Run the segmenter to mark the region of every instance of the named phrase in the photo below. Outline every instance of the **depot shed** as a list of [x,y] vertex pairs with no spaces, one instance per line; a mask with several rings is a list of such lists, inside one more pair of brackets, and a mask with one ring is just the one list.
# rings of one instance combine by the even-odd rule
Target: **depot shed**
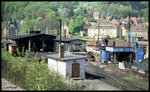
[[22,50],[23,46],[25,50],[30,49],[30,51],[34,52],[38,52],[42,51],[47,52],[53,52],[54,50],[54,40],[56,37],[56,36],[44,34],[39,34],[41,33],[36,34],[30,33],[31,34],[27,34],[16,36],[12,36],[8,37],[10,41],[11,41],[15,44],[18,45],[20,50]]
[[75,55],[67,53],[65,53],[63,58],[59,58],[59,55],[57,54],[48,55],[46,56],[48,59],[48,65],[49,69],[53,70],[61,74],[66,78],[68,77],[75,78],[85,78],[85,58],[86,58],[85,56]]
[[[67,52],[85,52],[86,50],[86,41],[85,40],[77,39],[63,38],[62,40],[61,38],[61,42],[64,46],[64,51]],[[56,50],[55,48],[56,52],[58,52],[58,49],[57,48],[59,47],[60,39],[55,39],[55,44]]]

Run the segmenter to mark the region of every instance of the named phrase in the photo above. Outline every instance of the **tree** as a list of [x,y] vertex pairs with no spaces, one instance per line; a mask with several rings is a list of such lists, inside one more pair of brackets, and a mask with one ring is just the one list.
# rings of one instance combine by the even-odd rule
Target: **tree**
[[143,21],[148,22],[148,18],[149,14],[148,8],[147,8],[145,9],[144,10],[144,15],[143,13],[144,19],[145,20]]
[[84,25],[85,24],[83,20],[83,17],[80,15],[75,18],[77,19],[72,20],[69,25],[69,32],[74,35],[80,32],[81,28],[82,30]]

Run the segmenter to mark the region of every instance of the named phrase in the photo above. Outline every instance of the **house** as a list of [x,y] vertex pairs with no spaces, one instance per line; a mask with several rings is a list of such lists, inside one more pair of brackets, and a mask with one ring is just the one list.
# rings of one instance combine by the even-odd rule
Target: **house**
[[[136,25],[138,25],[138,19],[135,17],[130,17],[131,24],[132,23]],[[127,21],[129,21],[129,16],[124,19]]]
[[94,12],[93,16],[95,20],[98,20],[100,15],[100,13],[98,12]]
[[85,78],[85,58],[87,57],[83,56],[70,54],[65,53],[63,58],[60,58],[58,54],[54,54],[48,55],[46,57],[48,61],[48,68],[51,70],[53,70],[64,76],[66,78]]
[[44,34],[40,34],[40,31],[31,31],[29,32],[31,33],[22,35],[14,36],[10,36],[9,35],[8,40],[14,44],[18,45],[20,50],[21,51],[24,46],[24,48],[25,50],[29,50],[33,52],[38,52],[42,51],[49,52],[53,52],[54,50],[54,39],[57,37],[55,36]]
[[123,24],[121,25],[120,26],[120,27],[122,31],[122,36],[125,37],[129,37],[127,35],[129,34],[127,33],[129,29],[129,25],[127,24]]
[[144,24],[139,24],[139,25],[131,27],[130,30],[131,34],[135,37],[140,38],[141,37],[146,40],[148,40],[148,26],[147,26]]
[[[72,39],[66,38],[64,39],[65,38],[61,39],[61,42],[64,46],[64,51],[67,52],[84,52],[86,49],[86,41],[85,40],[77,39]],[[58,52],[58,50],[60,39],[55,39],[55,46],[56,50],[54,51]]]
[[121,35],[121,29],[118,25],[108,24],[100,24],[99,29],[98,28],[98,24],[94,25],[93,25],[88,28],[88,37],[93,38],[95,38],[95,36],[98,36],[98,29],[99,31],[99,35],[102,36],[109,36],[110,38],[114,38],[122,36]]
[[115,25],[119,25],[120,23],[120,21],[114,19],[110,22]]

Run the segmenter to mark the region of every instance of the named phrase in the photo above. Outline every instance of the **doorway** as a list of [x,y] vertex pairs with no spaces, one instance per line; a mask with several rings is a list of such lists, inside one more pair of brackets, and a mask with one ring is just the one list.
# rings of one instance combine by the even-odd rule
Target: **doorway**
[[75,63],[73,64],[72,65],[72,77],[79,77],[80,75],[80,64],[79,63]]

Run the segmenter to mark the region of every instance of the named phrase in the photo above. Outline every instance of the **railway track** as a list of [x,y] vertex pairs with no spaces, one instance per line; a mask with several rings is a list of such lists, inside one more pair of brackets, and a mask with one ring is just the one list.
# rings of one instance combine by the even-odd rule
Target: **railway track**
[[137,87],[128,82],[113,74],[107,72],[101,69],[98,65],[94,65],[90,63],[89,62],[86,66],[85,70],[86,74],[87,77],[88,75],[88,78],[95,79],[99,79],[105,81],[105,82],[117,87],[122,89],[125,90],[144,90],[142,89]]

